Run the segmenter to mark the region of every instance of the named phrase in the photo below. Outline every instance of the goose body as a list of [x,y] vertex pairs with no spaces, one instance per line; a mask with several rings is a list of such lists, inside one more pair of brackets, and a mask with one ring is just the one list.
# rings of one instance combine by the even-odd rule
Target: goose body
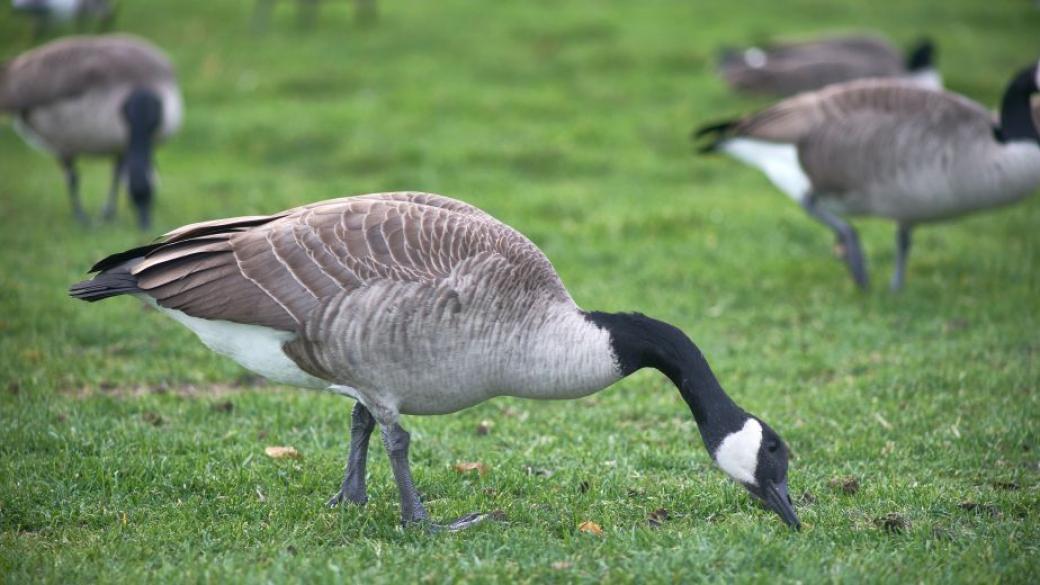
[[0,69],[0,110],[13,116],[16,130],[31,144],[58,158],[65,168],[74,211],[80,219],[86,218],[79,203],[75,159],[82,155],[115,157],[116,162],[106,215],[113,214],[119,181],[126,175],[143,225],[147,225],[152,187],[151,151],[153,147],[177,131],[182,123],[183,103],[171,63],[159,49],[141,39],[124,35],[109,35],[96,37],[74,37],[53,42],[18,56]]
[[832,84],[867,78],[902,78],[913,84],[930,89],[942,89],[942,79],[934,65],[934,45],[928,41],[921,41],[905,58],[887,39],[869,35],[852,35],[797,42],[777,43],[760,47],[724,51],[718,63],[719,73],[733,89],[744,92],[783,96],[819,89]]
[[1029,100],[1036,91],[1036,66],[1020,71],[1005,93],[1000,122],[995,125],[993,115],[980,105],[954,93],[925,90],[894,80],[860,80],[793,97],[745,118],[700,129],[699,135],[714,137],[704,150],[724,152],[764,172],[777,187],[832,229],[850,254],[852,275],[862,287],[867,281],[854,231],[841,217],[869,215],[894,220],[899,224],[897,270],[891,285],[901,287],[911,227],[1017,202],[1040,186],[1040,143]]
[[[333,502],[364,500],[363,469],[368,434],[378,422],[389,446],[407,444],[407,435],[399,425],[400,415],[447,414],[502,395],[539,399],[574,399],[600,390],[645,365],[662,370],[676,383],[698,421],[706,445],[723,469],[793,524],[798,523],[786,494],[786,450],[773,431],[738,407],[724,394],[695,345],[676,328],[637,314],[589,313],[576,306],[547,258],[525,236],[473,206],[433,194],[405,192],[357,196],[316,203],[268,216],[234,218],[185,226],[164,236],[158,243],[111,256],[96,265],[97,277],[72,286],[71,295],[89,301],[125,294],[139,296],[194,331],[206,345],[258,373],[284,383],[333,391],[356,399],[350,458],[343,487]],[[402,495],[402,515],[405,522],[426,518],[410,483],[405,450],[404,461],[391,459]],[[750,425],[761,430],[758,440],[731,441],[720,451],[724,439]]]

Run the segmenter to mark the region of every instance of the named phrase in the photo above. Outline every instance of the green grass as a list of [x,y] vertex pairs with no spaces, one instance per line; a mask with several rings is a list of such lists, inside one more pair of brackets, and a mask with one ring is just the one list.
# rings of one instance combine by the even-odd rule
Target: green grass
[[[832,238],[754,172],[728,160],[695,158],[686,137],[690,127],[765,103],[731,96],[709,70],[716,47],[765,37],[861,27],[882,29],[903,45],[925,32],[938,41],[948,86],[993,106],[1011,72],[1040,54],[1040,13],[1027,1],[665,2],[386,0],[377,27],[355,28],[346,2],[329,3],[318,29],[301,32],[288,5],[277,12],[266,37],[249,31],[249,1],[124,1],[118,28],[149,36],[170,51],[183,81],[187,110],[184,131],[157,154],[162,176],[155,232],[212,217],[268,212],[332,196],[401,189],[428,190],[471,201],[529,235],[550,257],[580,305],[590,309],[638,310],[678,324],[700,344],[730,394],[781,432],[792,448],[791,481],[805,529],[793,534],[712,466],[679,395],[657,373],[643,372],[592,398],[555,404],[499,399],[451,416],[405,419],[413,435],[413,467],[432,516],[445,520],[473,510],[504,510],[509,522],[435,536],[398,527],[396,494],[381,445],[371,451],[369,506],[331,510],[321,506],[338,485],[346,452],[350,402],[333,396],[260,384],[235,365],[208,352],[189,332],[126,298],[90,306],[67,299],[65,289],[99,257],[146,241],[124,209],[114,226],[85,231],[72,223],[56,163],[26,147],[5,124],[0,133],[0,582],[408,582],[889,581],[1036,582],[1040,574],[1040,200],[918,231],[905,293],[881,291],[893,263],[891,225],[859,221],[876,289],[859,295],[830,253]],[[108,180],[108,163],[83,162],[87,207],[99,211]],[[28,47],[27,24],[6,14],[0,17],[0,58]],[[305,456],[300,461],[270,460],[267,445],[293,445]],[[875,521],[892,512],[910,523],[902,532],[885,531]],[[459,461],[481,461],[490,469],[484,476],[456,474]],[[857,477],[859,491],[845,495],[830,480]],[[660,507],[671,517],[655,530],[645,518]],[[603,525],[601,537],[576,530],[587,519]],[[494,423],[486,437],[475,432],[482,420]]]

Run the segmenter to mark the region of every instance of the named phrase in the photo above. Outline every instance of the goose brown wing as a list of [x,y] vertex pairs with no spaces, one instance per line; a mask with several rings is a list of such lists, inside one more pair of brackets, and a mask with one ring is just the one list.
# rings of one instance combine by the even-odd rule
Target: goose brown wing
[[197,317],[260,325],[297,332],[313,311],[335,295],[381,281],[429,283],[445,277],[466,260],[478,255],[494,254],[525,267],[522,287],[535,288],[555,298],[570,299],[548,260],[527,238],[478,209],[448,198],[422,193],[389,193],[339,199],[313,204],[266,217],[235,218],[186,226],[172,232],[131,269],[140,289],[165,306]]

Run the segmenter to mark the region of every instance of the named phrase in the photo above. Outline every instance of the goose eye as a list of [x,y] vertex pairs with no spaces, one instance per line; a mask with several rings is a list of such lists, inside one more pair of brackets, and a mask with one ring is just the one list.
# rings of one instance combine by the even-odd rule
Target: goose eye
[[779,443],[776,441],[771,441],[767,443],[767,448],[768,452],[773,453],[775,453],[779,448]]

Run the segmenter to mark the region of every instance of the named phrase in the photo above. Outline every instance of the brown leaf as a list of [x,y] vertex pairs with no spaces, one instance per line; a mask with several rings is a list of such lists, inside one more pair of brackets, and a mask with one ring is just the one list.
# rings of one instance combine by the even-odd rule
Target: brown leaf
[[475,432],[479,436],[484,436],[488,435],[493,424],[491,421],[486,420],[482,420],[478,425]]
[[265,448],[265,454],[274,459],[301,459],[302,455],[294,448],[290,446],[269,446]]
[[595,535],[602,535],[603,531],[602,527],[598,524],[592,521],[587,521],[582,522],[578,527],[578,530],[581,532],[587,533]]
[[142,413],[141,417],[143,421],[151,425],[156,427],[161,426],[164,422],[163,418],[158,413],[147,411]]
[[560,570],[560,571],[569,569],[573,567],[573,563],[566,561],[556,561],[551,564],[551,568],[555,570]]
[[459,473],[464,473],[472,471],[477,471],[480,475],[484,475],[488,471],[488,467],[484,464],[479,462],[459,462],[454,465],[454,470]]

